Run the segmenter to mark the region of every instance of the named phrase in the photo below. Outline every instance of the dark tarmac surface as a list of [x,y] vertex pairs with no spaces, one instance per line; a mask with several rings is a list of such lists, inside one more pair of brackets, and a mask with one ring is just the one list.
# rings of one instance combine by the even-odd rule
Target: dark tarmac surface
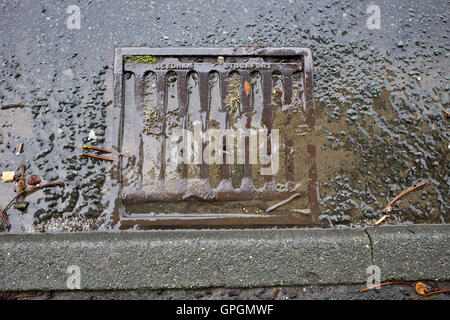
[[[28,300],[413,300],[419,297],[412,286],[406,285],[392,285],[384,286],[379,290],[372,290],[360,293],[360,290],[364,289],[365,285],[339,285],[337,286],[307,286],[285,287],[238,289],[216,288],[200,290],[148,290],[110,291],[60,291],[38,292],[9,292],[2,295],[0,291],[0,298],[10,299],[18,296]],[[449,300],[449,295],[441,293],[422,298],[422,300]],[[450,283],[446,282],[433,283],[441,289],[449,289]],[[40,295],[31,297],[22,297],[26,295]]]
[[[27,214],[11,208],[8,214],[12,233],[29,233],[45,231],[70,231],[109,230],[112,201],[109,192],[114,182],[109,176],[111,164],[79,157],[82,143],[110,147],[112,139],[109,124],[112,105],[113,47],[128,46],[164,47],[169,46],[271,46],[298,46],[312,48],[314,58],[317,138],[320,144],[317,160],[321,210],[320,220],[323,226],[345,225],[360,226],[371,224],[381,216],[381,210],[395,195],[418,182],[428,180],[428,185],[410,194],[393,207],[392,216],[384,224],[412,223],[448,223],[448,120],[442,110],[449,107],[448,38],[447,14],[450,4],[444,1],[380,1],[381,29],[369,30],[367,24],[369,1],[317,1],[303,2],[293,1],[34,1],[3,1],[0,6],[0,104],[24,103],[26,108],[0,111],[0,171],[18,170],[20,163],[25,163],[28,174],[39,174],[44,182],[62,180],[66,186],[41,191],[26,198],[30,203]],[[81,9],[81,30],[70,30],[66,27],[67,7],[75,3]],[[14,196],[12,185],[1,183],[1,208]],[[24,152],[16,157],[16,148],[20,142],[24,142]],[[97,141],[88,141],[90,130],[95,130]]]

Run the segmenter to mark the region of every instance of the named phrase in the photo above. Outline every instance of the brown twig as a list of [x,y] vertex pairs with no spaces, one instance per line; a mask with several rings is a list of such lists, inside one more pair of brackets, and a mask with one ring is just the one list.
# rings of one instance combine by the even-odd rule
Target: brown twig
[[83,156],[95,158],[103,160],[112,161],[114,161],[114,159],[98,156],[85,153],[81,153],[80,156]]
[[427,181],[423,181],[423,182],[404,191],[396,197],[384,208],[382,212],[384,212],[388,211],[395,202],[403,196],[412,191],[422,186],[427,184],[428,183]]
[[42,294],[40,293],[38,294],[31,294],[19,296],[11,296],[6,299],[9,300],[13,300],[22,299],[26,298],[33,297],[41,296]]
[[3,211],[5,214],[6,212],[14,202],[16,200],[21,196],[31,193],[37,190],[49,187],[57,186],[61,186],[65,185],[61,182],[54,182],[52,183],[46,184],[41,186],[37,186],[29,188],[18,194],[16,196],[13,200],[10,201]]
[[11,206],[16,200],[22,196],[33,192],[37,190],[49,187],[58,186],[60,186],[65,185],[61,182],[54,182],[52,183],[51,183],[39,186],[32,187],[25,190],[17,194],[8,204],[4,209],[1,215],[2,217],[3,222],[5,223],[6,227],[10,227],[6,220],[4,215]]
[[11,108],[15,108],[24,107],[24,105],[20,103],[18,104],[12,104],[4,105],[0,107],[2,111],[3,110],[9,109]]
[[279,207],[284,205],[296,198],[302,195],[299,194],[301,193],[295,193],[287,199],[280,202],[270,207],[266,210],[266,213],[270,212],[278,208]]
[[125,157],[129,157],[129,156],[122,153],[117,152],[103,149],[96,147],[84,145],[81,147],[84,149],[90,149],[99,151],[107,153],[110,153]]
[[[410,286],[414,286],[414,283],[410,282],[402,281],[392,281],[394,282],[390,282],[380,283],[380,284],[368,287],[360,291],[360,293],[379,287],[387,285],[397,284],[401,284]],[[436,290],[431,292],[426,292],[428,293],[418,296],[420,297],[415,298],[415,300],[418,300],[427,296],[428,296],[439,293],[449,293],[450,291],[449,289],[440,289],[434,285],[430,285]]]
[[436,285],[432,283],[427,281],[426,283],[425,281],[426,284],[432,287],[436,290],[440,290],[440,288]]
[[409,282],[396,281],[398,282],[393,281],[395,282],[390,282],[380,283],[380,284],[368,287],[360,291],[360,293],[373,289],[379,287],[387,285],[398,284],[402,284],[411,286],[412,284]]
[[441,110],[448,116],[450,116],[450,112],[449,112],[445,110]]
[[433,291],[420,296],[415,299],[416,300],[418,300],[427,296],[428,296],[439,293],[449,293],[450,291],[449,289],[441,289],[439,290]]
[[0,211],[0,216],[2,220],[6,227],[7,228],[9,228],[9,224],[7,222],[6,218],[1,210]]
[[[25,171],[25,167],[24,164],[22,164],[20,165],[21,169],[21,178],[19,180],[18,188],[19,193],[23,191],[26,187]],[[19,198],[19,202],[22,203],[23,203],[23,196],[20,196]]]

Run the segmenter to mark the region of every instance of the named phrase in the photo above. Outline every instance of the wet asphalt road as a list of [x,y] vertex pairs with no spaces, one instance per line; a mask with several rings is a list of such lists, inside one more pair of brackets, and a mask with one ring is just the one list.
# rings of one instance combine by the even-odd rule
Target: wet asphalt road
[[[321,221],[324,227],[339,224],[354,226],[370,224],[380,216],[380,210],[394,195],[416,183],[427,179],[429,184],[406,200],[392,214],[391,224],[404,222],[437,223],[448,222],[448,121],[442,110],[449,107],[448,38],[447,14],[450,4],[445,1],[376,1],[381,13],[380,29],[369,30],[367,25],[369,1],[62,1],[3,1],[0,6],[0,104],[23,102],[27,108],[2,112],[0,138],[0,171],[17,170],[23,161],[29,173],[38,173],[46,181],[64,181],[67,185],[30,196],[27,214],[11,209],[8,216],[14,233],[42,231],[83,231],[109,228],[112,199],[108,195],[114,182],[108,177],[111,164],[79,158],[80,144],[87,142],[90,130],[95,130],[97,141],[91,144],[102,146],[111,145],[109,110],[112,106],[113,47],[128,46],[162,47],[167,46],[267,46],[274,47],[293,46],[310,47],[314,53],[316,111],[320,149],[317,160],[320,185]],[[81,9],[81,29],[72,31],[66,27],[67,7],[73,3]],[[8,197],[1,200],[1,208],[15,195],[10,185],[1,184],[0,192]],[[16,157],[15,150],[19,142],[25,142],[24,153]]]

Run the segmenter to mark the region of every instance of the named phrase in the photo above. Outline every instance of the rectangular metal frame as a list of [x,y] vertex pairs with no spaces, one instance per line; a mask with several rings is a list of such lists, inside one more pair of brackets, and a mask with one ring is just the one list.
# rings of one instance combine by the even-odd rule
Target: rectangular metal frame
[[[113,135],[116,139],[113,147],[116,151],[121,152],[121,142],[123,131],[124,99],[124,67],[123,56],[128,55],[135,56],[180,57],[222,56],[227,57],[237,56],[256,57],[272,56],[289,57],[303,56],[303,65],[285,64],[283,68],[278,68],[283,65],[279,63],[271,63],[270,71],[277,70],[282,73],[283,87],[286,83],[288,89],[293,90],[290,86],[292,73],[299,70],[303,71],[303,101],[306,113],[306,123],[311,129],[314,125],[313,74],[313,63],[311,50],[307,48],[290,47],[284,48],[146,48],[126,48],[115,48],[114,67],[114,99],[115,121],[113,127]],[[316,167],[315,163],[316,149],[315,145],[307,144],[308,164],[308,191],[300,191],[301,196],[308,196],[312,214],[308,216],[270,215],[213,214],[181,215],[174,217],[161,217],[142,214],[136,214],[126,217],[121,215],[121,201],[120,197],[121,179],[121,159],[117,163],[118,193],[113,218],[113,224],[120,223],[120,228],[128,228],[138,225],[144,228],[175,228],[246,227],[307,225],[316,224],[319,211],[318,204],[318,187]],[[253,190],[240,190],[239,194],[230,189],[219,192],[218,200],[236,200],[259,196],[263,198],[274,194],[278,197],[288,197],[292,192],[283,193],[266,189],[259,194]],[[186,74],[189,70],[172,69],[168,66],[162,70],[155,70],[156,66],[151,64],[136,64],[133,70],[137,80],[143,82],[145,72],[152,71],[162,74],[172,70]],[[179,194],[172,194],[165,192],[160,192],[151,199],[135,199],[149,201],[176,201],[181,200]],[[285,104],[291,104],[291,94],[285,94]],[[215,65],[213,69],[221,74],[228,72]],[[242,81],[247,80],[252,69],[245,71]],[[244,177],[248,176],[249,170],[247,164],[244,168]],[[202,166],[200,175],[204,175],[207,170]],[[208,73],[212,67],[200,71]],[[193,67],[192,71],[199,71],[198,68]],[[225,176],[229,169],[224,168]],[[256,66],[254,70],[261,71]]]

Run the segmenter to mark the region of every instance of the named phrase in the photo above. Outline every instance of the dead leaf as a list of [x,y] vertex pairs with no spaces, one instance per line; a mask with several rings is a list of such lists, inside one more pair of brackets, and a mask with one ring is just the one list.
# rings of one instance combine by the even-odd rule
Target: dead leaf
[[251,90],[250,83],[247,81],[245,81],[244,85],[244,89],[247,96],[250,94],[250,88]]
[[426,285],[422,282],[417,282],[415,286],[415,291],[420,295],[424,295],[428,293],[428,290]]

